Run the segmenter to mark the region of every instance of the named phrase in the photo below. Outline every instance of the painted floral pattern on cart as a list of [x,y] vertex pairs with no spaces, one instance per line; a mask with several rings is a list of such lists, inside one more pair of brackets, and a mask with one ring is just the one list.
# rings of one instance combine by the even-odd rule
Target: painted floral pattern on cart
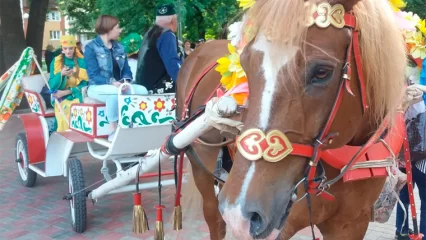
[[71,109],[70,124],[72,129],[85,133],[93,135],[94,115],[94,107],[92,106],[72,106]]
[[42,114],[41,105],[39,101],[39,99],[35,94],[27,92],[25,92],[26,97],[30,107],[31,111],[38,114]]
[[120,124],[120,126],[125,128],[149,126],[157,125],[168,124],[175,120],[175,112],[174,108],[175,104],[175,94],[157,94],[153,95],[123,95],[119,96]]
[[96,132],[98,136],[103,136],[108,135],[112,132],[109,121],[106,115],[106,111],[105,107],[97,107],[97,115],[96,119],[97,123],[97,130]]

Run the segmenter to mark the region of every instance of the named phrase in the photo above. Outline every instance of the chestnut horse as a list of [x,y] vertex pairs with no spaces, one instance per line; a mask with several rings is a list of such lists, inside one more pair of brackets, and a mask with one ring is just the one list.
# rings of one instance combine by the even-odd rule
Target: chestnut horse
[[[382,124],[386,115],[395,115],[402,95],[406,58],[404,41],[387,0],[325,0],[321,1],[285,0],[258,0],[247,12],[249,26],[242,26],[253,29],[255,33],[241,53],[241,63],[247,75],[250,91],[247,108],[242,119],[244,126],[241,136],[253,130],[266,134],[274,130],[293,144],[316,146],[319,141],[324,149],[336,149],[346,145],[363,146]],[[250,154],[237,151],[231,172],[217,199],[214,190],[214,179],[211,174],[214,170],[220,148],[194,143],[192,147],[196,156],[189,154],[195,184],[202,196],[204,217],[209,227],[211,239],[224,239],[227,222],[237,239],[288,239],[311,223],[317,225],[325,239],[363,239],[371,217],[371,210],[384,185],[385,177],[346,182],[339,180],[328,190],[334,197],[334,202],[319,196],[311,195],[302,201],[295,201],[295,197],[302,198],[306,191],[304,184],[298,184],[306,175],[306,169],[318,165],[312,161],[315,152],[308,156],[291,154],[274,162],[265,160],[265,155],[252,159]],[[227,41],[212,41],[201,46],[186,59],[179,74],[177,90],[178,116],[185,115],[185,101],[192,92],[191,104],[187,107],[189,116],[209,99],[218,87],[220,76],[211,66],[217,59],[227,54]],[[338,21],[327,27],[321,26],[321,20],[316,24],[305,24],[311,20],[313,6],[318,6],[316,14],[320,17],[329,12],[338,20],[345,12],[354,17],[352,28],[338,26]],[[340,170],[330,166],[327,162],[319,160],[327,179],[332,179],[340,175]],[[204,142],[219,143],[224,139],[216,129],[201,137]],[[359,29],[359,52],[352,50],[358,47],[354,37]],[[334,134],[332,139],[319,137],[325,132]],[[334,12],[336,4],[342,4],[343,12]],[[330,140],[325,144],[320,139]]]

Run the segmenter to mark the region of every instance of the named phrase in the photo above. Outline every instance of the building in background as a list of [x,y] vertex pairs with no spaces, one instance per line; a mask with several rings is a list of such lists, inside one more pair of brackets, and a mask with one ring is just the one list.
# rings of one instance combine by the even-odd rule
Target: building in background
[[[44,57],[44,52],[48,44],[51,44],[55,49],[59,47],[60,44],[59,40],[62,35],[69,34],[68,29],[72,28],[71,27],[69,18],[60,13],[59,9],[57,8],[57,4],[56,0],[49,0],[48,8],[44,30],[43,39],[43,44],[42,48]],[[27,0],[20,0],[22,9],[23,19],[24,33],[26,37],[30,7]],[[77,41],[81,41],[82,42],[87,40],[87,35],[85,34],[75,35]]]
[[[57,8],[56,4],[56,0],[49,0],[48,11],[45,24],[43,38],[43,44],[42,49],[45,50],[47,45],[50,44],[55,48],[59,47],[59,40],[61,36],[65,34],[65,19],[62,15]],[[27,30],[30,7],[27,0],[21,0],[22,11],[23,15],[24,33],[26,36]]]

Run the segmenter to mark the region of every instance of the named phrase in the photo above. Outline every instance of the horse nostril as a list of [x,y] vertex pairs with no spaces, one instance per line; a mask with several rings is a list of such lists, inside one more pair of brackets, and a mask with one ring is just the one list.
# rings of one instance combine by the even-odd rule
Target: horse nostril
[[250,223],[250,232],[252,236],[256,236],[263,232],[265,230],[264,228],[264,224],[262,218],[259,213],[254,212],[252,214],[251,212]]

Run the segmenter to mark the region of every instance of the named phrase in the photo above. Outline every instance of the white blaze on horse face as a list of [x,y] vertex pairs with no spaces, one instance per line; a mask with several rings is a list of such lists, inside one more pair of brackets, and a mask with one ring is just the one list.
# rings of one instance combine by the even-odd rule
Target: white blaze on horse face
[[296,55],[297,48],[292,46],[287,46],[283,52],[280,58],[276,61],[271,58],[271,54],[274,50],[272,45],[262,33],[258,38],[253,46],[254,49],[263,53],[262,69],[265,81],[263,90],[262,95],[261,105],[261,109],[259,117],[259,124],[260,129],[264,130],[267,128],[270,116],[275,92],[278,79],[277,79],[279,71]]
[[223,218],[226,223],[230,226],[234,233],[238,235],[239,237],[243,237],[243,239],[250,239],[250,233],[249,235],[250,225],[250,220],[244,217],[242,211],[242,206],[244,206],[248,188],[252,179],[254,175],[255,169],[255,162],[252,162],[248,170],[243,182],[240,193],[234,204],[229,204],[228,200],[226,200],[223,214]]
[[243,182],[240,193],[237,200],[237,203],[244,205],[245,204],[245,200],[250,183],[254,175],[255,171],[255,162],[252,162],[248,170]]

